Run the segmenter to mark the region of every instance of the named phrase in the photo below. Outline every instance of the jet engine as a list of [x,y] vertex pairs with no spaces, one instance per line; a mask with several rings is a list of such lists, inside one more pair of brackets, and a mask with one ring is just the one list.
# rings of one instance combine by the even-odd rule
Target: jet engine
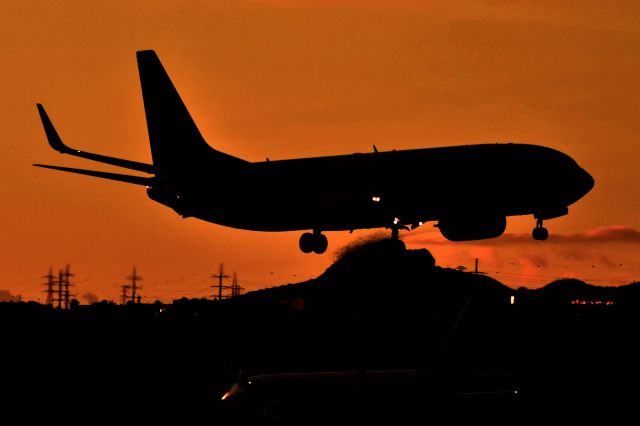
[[497,237],[503,234],[506,228],[506,219],[505,215],[493,214],[476,214],[467,216],[447,216],[440,219],[438,224],[441,234],[447,239],[451,241],[462,241],[488,239]]

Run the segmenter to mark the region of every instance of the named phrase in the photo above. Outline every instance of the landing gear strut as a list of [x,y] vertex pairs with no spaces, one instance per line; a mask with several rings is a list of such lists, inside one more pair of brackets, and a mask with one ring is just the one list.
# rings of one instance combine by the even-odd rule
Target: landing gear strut
[[544,227],[543,226],[543,220],[541,219],[537,219],[536,226],[533,230],[532,235],[533,239],[535,240],[542,241],[547,240],[549,234],[548,230]]
[[326,236],[322,234],[320,230],[314,230],[313,233],[304,233],[300,238],[299,242],[299,246],[302,252],[307,253],[313,252],[317,254],[323,254],[327,249],[328,245],[328,241]]
[[390,226],[391,230],[390,246],[396,249],[401,252],[403,252],[406,250],[406,246],[404,242],[399,239],[399,228],[405,229],[409,229],[398,221],[394,219],[394,223]]

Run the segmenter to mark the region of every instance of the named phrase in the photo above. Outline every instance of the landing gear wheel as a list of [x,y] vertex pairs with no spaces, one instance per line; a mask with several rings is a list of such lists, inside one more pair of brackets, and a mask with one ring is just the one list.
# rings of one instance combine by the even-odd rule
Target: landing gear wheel
[[548,231],[546,228],[542,227],[537,228],[539,227],[533,229],[532,235],[534,240],[543,241],[548,239]]
[[317,254],[321,254],[327,251],[328,243],[327,237],[319,232],[315,232],[313,233],[305,233],[300,237],[299,244],[300,250],[305,253],[309,253],[313,252]]
[[316,234],[312,234],[314,238],[314,245],[313,252],[317,254],[323,254],[327,249],[328,245],[328,241],[326,236],[320,233]]
[[548,239],[549,234],[548,230],[544,227],[543,226],[543,221],[540,219],[538,219],[536,226],[533,230],[532,235],[533,239],[539,241],[544,241]]
[[300,237],[299,244],[300,250],[304,253],[310,253],[314,251],[315,239],[313,234],[309,233],[305,233]]

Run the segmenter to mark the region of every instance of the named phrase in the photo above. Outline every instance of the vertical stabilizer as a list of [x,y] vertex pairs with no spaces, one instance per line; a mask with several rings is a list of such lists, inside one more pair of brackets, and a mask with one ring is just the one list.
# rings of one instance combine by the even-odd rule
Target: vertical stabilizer
[[246,162],[245,161],[218,151],[210,147],[203,138],[155,52],[150,50],[136,52],[147,124],[154,166],[158,175],[169,176],[183,176],[203,173],[205,169],[219,168],[228,169]]

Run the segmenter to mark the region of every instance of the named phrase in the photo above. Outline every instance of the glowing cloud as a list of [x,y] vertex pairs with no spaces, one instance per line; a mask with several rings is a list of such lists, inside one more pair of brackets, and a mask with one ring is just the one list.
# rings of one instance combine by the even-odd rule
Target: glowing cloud
[[[563,244],[586,243],[619,243],[640,244],[640,231],[630,227],[622,225],[612,225],[586,231],[581,233],[565,234],[551,233],[548,240],[542,244]],[[499,238],[459,243],[452,243],[432,231],[416,231],[406,235],[403,239],[407,242],[415,244],[427,244],[431,245],[448,244],[471,244],[477,246],[504,246],[518,244],[540,244],[540,242],[533,240],[530,234],[526,233],[506,233]]]
[[98,297],[96,294],[89,292],[83,293],[81,297],[86,300],[88,304],[92,304],[98,302]]
[[20,297],[12,294],[10,291],[6,290],[0,290],[0,302],[20,301]]

